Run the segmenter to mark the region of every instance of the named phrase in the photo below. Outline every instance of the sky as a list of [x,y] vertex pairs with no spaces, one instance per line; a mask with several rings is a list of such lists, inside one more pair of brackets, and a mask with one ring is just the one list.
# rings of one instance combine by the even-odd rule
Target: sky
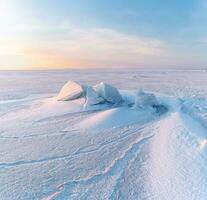
[[49,69],[72,68],[125,68],[129,67],[144,68],[162,67],[189,68],[203,68],[207,67],[207,58],[206,54],[207,50],[207,0],[0,0],[0,69]]

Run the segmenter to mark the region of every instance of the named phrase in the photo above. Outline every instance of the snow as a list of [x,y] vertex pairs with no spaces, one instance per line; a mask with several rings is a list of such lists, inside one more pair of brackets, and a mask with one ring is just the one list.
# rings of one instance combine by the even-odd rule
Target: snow
[[[141,70],[126,70],[68,71],[0,72],[0,79],[0,200],[28,200],[96,199],[102,200],[109,199],[184,200],[190,200],[194,199],[205,200],[207,195],[207,73],[200,70],[170,70],[162,69],[151,71]],[[67,97],[73,91],[82,91],[81,96],[77,96],[68,101],[57,101],[56,95],[67,80],[76,80],[78,84],[70,83],[67,92],[62,96]],[[108,83],[99,85],[99,94],[92,85],[96,85],[100,80]]]
[[120,107],[122,108],[115,108],[109,109],[105,111],[102,111],[87,118],[77,125],[77,127],[79,127],[83,129],[98,130],[102,130],[110,128],[124,127],[129,125],[147,122],[154,118],[153,111],[149,109],[147,110],[136,110],[125,107]]
[[77,83],[73,81],[68,81],[63,87],[57,97],[57,100],[60,101],[64,101],[73,100],[78,98],[83,94],[83,90],[82,86]]
[[94,90],[102,97],[107,101],[111,103],[115,103],[116,104],[121,102],[122,100],[122,98],[118,90],[114,87],[108,84],[101,82],[101,83],[96,85],[95,87],[94,85]]

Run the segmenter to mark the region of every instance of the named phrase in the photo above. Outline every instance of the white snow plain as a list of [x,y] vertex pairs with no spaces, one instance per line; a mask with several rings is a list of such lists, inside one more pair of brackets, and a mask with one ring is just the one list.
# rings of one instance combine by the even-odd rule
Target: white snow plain
[[[100,200],[104,199],[159,200],[206,200],[207,194],[207,72],[203,70],[143,70],[86,70],[81,71],[75,70],[61,71],[5,71],[0,73],[0,199],[5,200],[45,200],[96,199]],[[121,97],[117,96],[118,102],[103,102],[103,96],[98,95],[92,86],[97,84],[101,81],[110,84],[116,88]],[[82,89],[76,84],[75,96],[72,101],[57,101],[56,97],[63,86],[69,80],[74,80],[86,89],[85,98],[82,94]]]

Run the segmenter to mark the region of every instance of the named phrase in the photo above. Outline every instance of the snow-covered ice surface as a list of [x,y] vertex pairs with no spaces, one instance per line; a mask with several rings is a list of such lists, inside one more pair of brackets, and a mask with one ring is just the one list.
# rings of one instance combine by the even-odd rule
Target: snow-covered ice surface
[[[25,200],[42,199],[46,200],[75,199],[98,199],[173,200],[207,200],[207,72],[203,70],[143,70],[124,70],[42,71],[31,72],[21,71],[0,72],[0,200]],[[86,102],[83,97],[72,101],[56,101],[55,97],[63,86],[68,80],[73,80],[83,85],[95,85],[101,81],[112,85],[119,89],[124,102],[119,105],[104,103],[97,105],[84,106]],[[138,108],[132,104],[136,98],[137,91],[141,89],[155,95],[160,105],[153,108],[149,106]]]

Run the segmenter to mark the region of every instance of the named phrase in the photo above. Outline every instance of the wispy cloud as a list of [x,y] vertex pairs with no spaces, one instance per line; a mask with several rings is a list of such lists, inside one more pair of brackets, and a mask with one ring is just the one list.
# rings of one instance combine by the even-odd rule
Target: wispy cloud
[[[168,2],[158,1],[140,1],[113,3],[109,6],[106,2],[94,1],[92,6],[87,4],[84,0],[58,2],[42,1],[38,0],[33,2],[24,0],[0,0],[0,69],[6,66],[17,65],[26,68],[29,66],[48,67],[108,67],[131,66],[174,66],[198,64],[206,64],[206,35],[207,29],[205,25],[207,18],[206,10],[207,6],[206,0],[186,0],[181,2],[177,0]],[[102,8],[107,8],[107,12]]]
[[[64,33],[60,33],[61,37],[58,37],[54,40],[49,39],[42,42],[26,48],[24,53],[32,58],[38,60],[42,60],[50,58],[49,62],[51,65],[51,59],[54,61],[55,66],[59,61],[62,65],[64,62],[64,67],[98,67],[96,66],[105,67],[114,66],[143,65],[144,59],[147,64],[153,64],[152,59],[159,57],[165,56],[166,50],[165,46],[160,40],[152,38],[143,38],[136,36],[126,34],[116,30],[99,28],[88,29],[68,28],[66,27],[61,29]],[[43,63],[47,63],[45,60]]]

